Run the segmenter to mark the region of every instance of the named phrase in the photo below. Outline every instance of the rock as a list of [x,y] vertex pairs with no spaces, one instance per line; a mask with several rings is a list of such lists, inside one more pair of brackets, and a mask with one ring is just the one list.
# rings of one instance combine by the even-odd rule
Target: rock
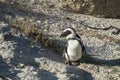
[[0,40],[3,41],[4,39],[3,35],[1,33],[0,35]]
[[18,66],[20,68],[24,68],[26,66],[22,63],[19,63]]
[[[4,0],[4,2],[0,2],[0,14],[3,16],[0,16],[0,71],[0,76],[2,73],[2,76],[7,77],[10,79],[15,80],[23,79],[24,80],[34,80],[32,79],[39,80],[48,80],[46,79],[55,80],[80,80],[78,79],[85,80],[93,80],[93,79],[97,80],[101,79],[102,80],[118,79],[119,80],[119,75],[120,68],[119,70],[120,62],[120,34],[113,34],[113,31],[119,31],[120,20],[118,19],[112,19],[98,18],[91,16],[86,15],[67,12],[61,9],[60,6],[62,6],[61,3],[56,0],[51,0],[47,1],[41,0],[34,1],[36,0],[26,0],[28,1],[20,0]],[[91,55],[91,56],[83,57],[80,65],[76,66],[68,66],[64,63],[64,59],[62,56],[62,48],[65,47],[66,41],[64,41],[65,39],[58,38],[64,28],[68,27],[73,27],[81,37],[87,51],[87,54]],[[66,4],[70,2],[68,2],[63,3]],[[111,27],[109,26],[115,26],[113,27],[109,28]],[[77,8],[79,9],[79,5]],[[83,6],[86,5],[85,3]]]
[[19,79],[29,80],[27,79],[32,80],[34,80],[32,79],[37,80],[41,80],[38,76],[37,78],[38,74],[38,70],[37,72],[33,67],[26,66],[24,69],[23,68],[21,73],[18,73],[18,76],[21,78]]
[[[114,1],[114,0],[109,1],[109,0],[104,1],[106,0],[59,0],[57,1],[61,2],[62,6],[61,5],[62,9],[66,10],[64,11],[69,11],[75,13],[73,12],[79,13],[93,15],[99,17],[114,18],[120,18],[119,16],[120,12],[119,7],[120,3],[119,5],[119,0]],[[114,13],[115,12],[117,13]]]
[[14,56],[14,52],[11,51],[13,50],[9,50],[7,51],[1,54],[4,54],[1,56],[5,59],[9,59],[14,57],[13,54]]

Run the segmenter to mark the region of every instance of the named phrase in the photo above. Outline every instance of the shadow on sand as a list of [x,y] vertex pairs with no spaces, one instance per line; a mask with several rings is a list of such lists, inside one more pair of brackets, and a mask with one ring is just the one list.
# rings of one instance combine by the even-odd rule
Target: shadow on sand
[[[59,62],[62,64],[64,63],[63,59],[64,60],[61,55],[57,54],[53,51],[54,52],[46,51],[45,49],[44,55],[41,51],[41,48],[35,47],[31,47],[31,43],[30,40],[26,39],[23,37],[22,36],[20,37],[15,36],[11,35],[5,35],[4,37],[6,41],[12,41],[16,43],[14,46],[15,46],[14,53],[15,51],[14,58],[11,62],[11,64],[17,67],[17,64],[18,66],[20,62],[21,63],[25,65],[26,66],[34,66],[35,70],[36,68],[38,72],[38,77],[42,80],[48,80],[46,79],[53,80],[58,80],[58,77],[54,74],[48,71],[39,69],[40,63],[36,62],[35,59],[35,58],[39,58],[44,57],[54,61]],[[92,75],[88,72],[81,69],[75,68],[77,67],[69,66],[67,67],[66,68],[67,73],[66,71],[67,76],[71,79],[69,80],[80,80],[78,79],[87,80],[93,80],[93,79]],[[14,76],[17,76],[18,73],[21,73],[19,72],[15,74],[9,73],[10,76],[11,76],[13,77],[9,77],[8,75],[9,78],[14,79],[13,75]],[[4,72],[8,72],[10,68],[9,68]],[[13,72],[15,71],[14,69]]]

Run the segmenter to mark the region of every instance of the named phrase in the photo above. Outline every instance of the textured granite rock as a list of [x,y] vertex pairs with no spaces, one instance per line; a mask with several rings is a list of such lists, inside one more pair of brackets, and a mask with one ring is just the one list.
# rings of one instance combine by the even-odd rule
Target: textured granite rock
[[[4,79],[21,80],[34,80],[32,79],[39,80],[43,80],[47,79],[54,80],[80,80],[78,79],[85,80],[119,80],[120,74],[120,68],[119,70],[120,62],[120,33],[116,34],[112,33],[118,29],[119,29],[120,21],[120,19],[112,19],[98,18],[91,16],[79,14],[68,12],[65,11],[60,9],[61,4],[57,5],[57,1],[55,0],[43,1],[45,0],[25,0],[27,1],[21,0],[1,0],[0,5],[0,16],[0,30],[0,78]],[[62,31],[62,30],[67,27],[74,27],[79,35],[80,35],[82,39],[88,54],[93,55],[97,55],[95,56],[91,56],[83,57],[83,61],[80,65],[76,66],[67,66],[64,62],[64,58],[62,58],[62,51],[61,46],[65,46],[65,44],[64,39],[60,39],[59,36]],[[107,28],[111,26],[113,26],[116,28],[105,29],[103,28]]]
[[120,8],[119,10],[120,5],[120,1],[118,0],[114,1],[116,0],[58,0],[61,4],[61,6],[60,6],[63,10],[75,13],[79,13],[93,15],[99,17],[114,18],[120,18],[119,13],[120,15]]

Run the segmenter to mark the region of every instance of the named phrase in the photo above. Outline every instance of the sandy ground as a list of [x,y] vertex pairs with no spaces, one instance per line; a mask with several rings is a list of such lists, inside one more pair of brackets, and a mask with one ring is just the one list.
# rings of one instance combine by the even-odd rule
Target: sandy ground
[[[120,78],[120,67],[119,69],[120,63],[120,33],[118,34],[112,34],[115,29],[102,30],[98,30],[87,27],[90,26],[96,28],[105,28],[110,26],[114,26],[118,29],[120,24],[120,19],[110,19],[98,18],[91,16],[81,14],[77,14],[64,11],[63,12],[60,8],[59,10],[59,5],[52,8],[48,8],[51,4],[55,4],[57,2],[50,3],[52,2],[46,4],[49,6],[45,6],[46,2],[42,1],[38,3],[33,3],[36,1],[32,0],[27,1],[29,2],[24,2],[24,4],[21,4],[23,0],[17,0],[20,4],[16,6],[15,4],[7,2],[9,3],[1,4],[0,2],[0,14],[3,16],[0,16],[0,76],[1,80],[119,80]],[[22,27],[26,29],[26,24],[23,24],[23,22],[27,20],[25,19],[29,19],[33,20],[34,17],[34,21],[36,32],[43,28],[44,32],[45,33],[50,34],[47,36],[49,39],[58,40],[58,45],[63,45],[63,40],[59,38],[59,36],[62,31],[65,27],[74,27],[82,39],[88,54],[93,55],[98,55],[96,56],[88,57],[83,58],[83,62],[80,65],[76,66],[69,66],[65,64],[64,63],[64,59],[62,56],[62,52],[57,48],[49,47],[45,47],[41,41],[40,40],[37,44],[33,41],[32,37],[26,37],[20,30],[20,28],[15,28],[11,22],[15,22],[15,24],[20,25],[16,27]],[[27,22],[27,24],[32,24],[29,22]],[[22,26],[21,23],[20,23],[22,20]],[[56,41],[52,41],[53,43]],[[21,5],[21,7],[18,6]]]
[[[76,80],[80,79],[85,80],[83,79],[88,80],[93,79],[92,75],[88,72],[82,69],[80,69],[76,67],[72,66],[66,66],[68,65],[64,64],[64,60],[60,54],[57,54],[57,52],[51,49],[47,49],[40,44],[41,43],[36,44],[32,44],[29,39],[26,38],[19,35],[20,36],[11,35],[7,35],[3,36],[3,33],[1,33],[0,40],[0,45],[1,43],[0,50],[0,65],[0,77],[4,79],[4,78],[12,80],[48,80]],[[1,27],[1,32],[5,30],[5,31],[10,30],[12,29],[6,26],[6,27]]]

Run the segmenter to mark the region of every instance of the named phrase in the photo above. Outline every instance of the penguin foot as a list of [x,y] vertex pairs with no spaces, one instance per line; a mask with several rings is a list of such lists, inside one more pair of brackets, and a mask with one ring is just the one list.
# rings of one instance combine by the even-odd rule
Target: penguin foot
[[76,62],[71,62],[71,65],[75,66],[80,65],[79,61],[74,61]]
[[75,66],[80,65],[80,62],[78,61],[71,62],[69,61],[65,61],[65,64]]
[[66,60],[65,63],[66,64],[70,65],[71,63],[71,62]]

